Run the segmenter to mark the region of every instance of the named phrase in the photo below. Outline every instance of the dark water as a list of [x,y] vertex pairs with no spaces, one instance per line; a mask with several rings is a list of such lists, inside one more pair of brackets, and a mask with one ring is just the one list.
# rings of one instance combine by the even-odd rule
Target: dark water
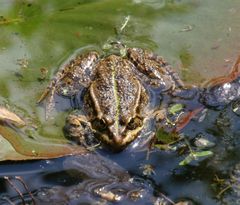
[[[238,0],[213,1],[201,0],[178,0],[174,1],[160,0],[77,0],[64,1],[60,0],[23,1],[19,0],[0,0],[0,18],[6,18],[5,22],[0,19],[0,60],[0,102],[11,106],[26,118],[31,118],[34,123],[38,125],[38,132],[39,138],[63,139],[62,127],[67,113],[60,113],[55,120],[46,122],[44,116],[44,109],[36,105],[37,99],[60,64],[78,49],[87,46],[96,46],[101,47],[107,40],[115,38],[114,27],[120,27],[126,16],[130,16],[130,20],[123,34],[122,39],[129,47],[133,46],[151,49],[162,56],[173,65],[187,83],[199,84],[211,78],[228,73],[240,50],[239,39],[240,4]],[[155,149],[151,152],[148,160],[146,151],[137,151],[132,148],[127,149],[120,153],[113,153],[104,149],[86,156],[66,157],[53,160],[43,160],[27,162],[0,162],[0,204],[32,204],[31,197],[22,184],[15,176],[21,176],[28,188],[33,193],[36,204],[104,204],[104,200],[95,192],[98,188],[103,187],[119,194],[123,198],[119,204],[151,204],[163,198],[163,194],[176,203],[181,200],[190,201],[194,204],[240,204],[238,189],[230,183],[231,173],[234,168],[239,162],[239,118],[232,110],[231,103],[222,110],[208,110],[203,121],[195,117],[186,128],[182,131],[194,148],[193,139],[201,134],[210,141],[215,143],[215,147],[206,149],[214,152],[213,156],[199,161],[193,161],[190,165],[180,166],[179,162],[186,157],[186,153],[179,153],[175,151],[162,151]],[[151,165],[154,171],[147,177],[143,174],[143,165]],[[140,193],[142,197],[136,202],[131,198],[133,190]],[[41,80],[41,68],[45,68],[49,71],[46,80]],[[14,186],[23,194],[24,202],[14,188]],[[4,177],[9,177],[13,187]],[[217,182],[216,177],[223,180]],[[227,190],[219,195],[228,186]]]

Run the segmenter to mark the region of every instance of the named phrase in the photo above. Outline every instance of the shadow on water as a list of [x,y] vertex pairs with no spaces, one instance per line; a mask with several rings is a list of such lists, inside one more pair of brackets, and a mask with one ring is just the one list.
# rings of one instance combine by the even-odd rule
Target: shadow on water
[[[120,26],[123,19],[129,15],[131,19],[123,33],[121,40],[130,47],[140,47],[150,49],[166,58],[181,75],[186,83],[199,84],[214,77],[227,74],[239,53],[239,19],[240,4],[238,0],[217,1],[195,0],[151,0],[50,0],[33,1],[27,0],[1,0],[0,5],[0,104],[7,104],[15,106],[21,112],[24,117],[29,118],[38,126],[38,135],[43,138],[64,139],[62,129],[67,113],[58,113],[55,120],[45,121],[43,108],[35,105],[37,100],[60,64],[79,48],[90,46],[101,47],[107,40],[115,38],[114,28]],[[137,152],[130,148],[116,154],[104,149],[94,153],[78,156],[73,156],[50,160],[44,160],[25,162],[1,162],[0,167],[0,204],[23,204],[23,200],[30,204],[104,204],[105,200],[114,202],[121,198],[120,204],[154,204],[161,204],[161,200],[171,204],[167,197],[176,202],[183,200],[198,204],[216,205],[221,204],[240,204],[239,183],[239,117],[236,113],[238,107],[234,107],[238,100],[218,109],[209,109],[201,113],[204,117],[195,117],[182,131],[193,148],[195,139],[202,136],[215,144],[210,150],[215,154],[211,157],[181,167],[178,163],[186,157],[186,153],[174,151],[162,151],[156,148],[152,151],[147,160],[145,151]],[[147,174],[143,171],[146,164],[154,169]],[[25,186],[33,193],[34,202]],[[20,176],[24,183],[14,177]],[[44,75],[43,70],[48,71]]]

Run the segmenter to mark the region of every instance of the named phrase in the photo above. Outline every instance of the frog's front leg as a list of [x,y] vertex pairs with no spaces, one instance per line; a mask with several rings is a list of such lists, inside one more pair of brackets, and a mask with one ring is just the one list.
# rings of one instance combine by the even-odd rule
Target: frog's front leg
[[48,86],[40,97],[37,103],[39,103],[46,99],[46,112],[47,116],[53,109],[55,104],[54,96],[55,94],[69,98],[75,95],[84,87],[88,87],[95,76],[95,65],[99,58],[99,54],[95,51],[79,55],[74,58],[69,59],[66,63],[63,64],[53,78]]
[[65,127],[64,125],[64,130],[66,137],[75,142],[78,144],[85,146],[87,148],[92,147],[99,143],[95,137],[94,133],[95,134],[93,129],[92,128],[91,124],[85,116],[78,113],[72,113],[67,117]]

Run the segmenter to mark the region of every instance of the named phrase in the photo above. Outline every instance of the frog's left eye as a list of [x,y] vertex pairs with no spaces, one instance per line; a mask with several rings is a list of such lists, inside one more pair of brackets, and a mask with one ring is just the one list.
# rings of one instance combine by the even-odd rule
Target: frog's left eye
[[96,130],[103,131],[107,129],[107,126],[105,122],[101,119],[95,119],[92,123],[92,127]]
[[133,130],[137,128],[137,127],[141,127],[143,125],[143,121],[138,117],[135,117],[134,119],[133,117],[127,125],[127,129],[129,130]]

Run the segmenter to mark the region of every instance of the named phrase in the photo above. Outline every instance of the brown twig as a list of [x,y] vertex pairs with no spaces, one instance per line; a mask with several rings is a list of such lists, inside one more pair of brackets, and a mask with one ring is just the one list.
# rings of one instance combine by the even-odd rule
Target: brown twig
[[31,199],[33,203],[33,205],[36,205],[36,203],[32,194],[28,187],[22,178],[23,177],[17,176],[15,176],[15,179],[21,182],[21,183],[24,187],[25,189],[28,193],[31,198]]
[[175,201],[174,203],[172,200],[162,193],[160,193],[162,197],[170,203],[170,204],[175,205]]
[[240,73],[240,56],[238,56],[238,57],[232,68],[230,73],[226,76],[222,76],[215,78],[213,78],[213,79],[209,81],[204,84],[204,87],[208,87],[210,86],[212,87],[222,85],[222,84],[230,82],[234,80],[239,77]]
[[223,189],[217,194],[217,198],[220,198],[223,193],[225,193],[228,189],[232,188],[232,185],[229,185],[227,186]]
[[11,205],[15,205],[9,198],[5,197],[1,198],[6,201]]
[[18,194],[20,197],[22,201],[22,204],[25,205],[26,204],[24,198],[23,194],[21,192],[12,182],[9,177],[5,176],[4,177],[4,178],[9,184]]

